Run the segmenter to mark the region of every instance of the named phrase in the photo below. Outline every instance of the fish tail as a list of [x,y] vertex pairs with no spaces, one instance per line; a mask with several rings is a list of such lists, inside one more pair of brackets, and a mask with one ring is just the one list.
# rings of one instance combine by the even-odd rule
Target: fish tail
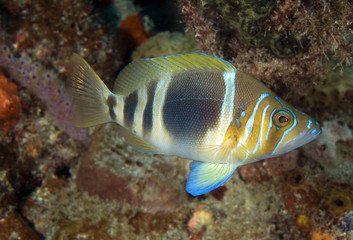
[[69,86],[71,94],[73,98],[73,112],[72,117],[73,124],[77,127],[88,127],[112,121],[115,115],[113,107],[116,105],[116,96],[110,92],[108,88],[95,72],[83,58],[77,54],[73,54],[70,61],[71,65],[70,79]]

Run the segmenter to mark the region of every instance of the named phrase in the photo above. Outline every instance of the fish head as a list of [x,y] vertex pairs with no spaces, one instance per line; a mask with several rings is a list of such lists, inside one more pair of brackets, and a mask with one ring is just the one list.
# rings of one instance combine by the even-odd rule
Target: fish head
[[303,112],[298,110],[286,102],[275,96],[269,107],[269,110],[267,115],[268,119],[268,124],[264,124],[265,128],[262,132],[263,149],[262,154],[266,156],[261,158],[277,156],[290,151],[310,142],[316,138],[321,134],[321,129],[319,123]]

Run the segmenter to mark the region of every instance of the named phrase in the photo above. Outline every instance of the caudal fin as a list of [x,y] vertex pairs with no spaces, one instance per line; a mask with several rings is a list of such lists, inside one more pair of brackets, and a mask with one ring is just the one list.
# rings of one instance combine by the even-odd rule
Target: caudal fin
[[70,91],[73,98],[73,122],[76,127],[87,127],[109,122],[111,119],[107,102],[108,97],[113,96],[113,95],[99,77],[84,59],[77,54],[73,54],[71,58],[71,68],[69,84]]

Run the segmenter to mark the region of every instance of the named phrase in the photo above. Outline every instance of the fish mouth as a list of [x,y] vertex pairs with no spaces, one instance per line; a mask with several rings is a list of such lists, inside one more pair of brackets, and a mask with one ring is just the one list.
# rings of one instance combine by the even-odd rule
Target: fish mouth
[[322,132],[322,130],[321,128],[317,128],[312,130],[304,132],[303,132],[293,139],[288,141],[288,142],[283,145],[282,153],[288,152],[294,149],[304,145],[312,141],[318,137]]
[[303,132],[298,135],[297,137],[286,142],[280,150],[274,153],[268,154],[261,157],[258,160],[263,159],[276,157],[291,151],[308,143],[312,141],[318,137],[322,132],[321,128],[316,128],[316,131],[312,130]]
[[303,137],[302,142],[303,140],[303,145],[312,141],[318,137],[322,132],[322,130],[320,127],[311,131],[307,131]]

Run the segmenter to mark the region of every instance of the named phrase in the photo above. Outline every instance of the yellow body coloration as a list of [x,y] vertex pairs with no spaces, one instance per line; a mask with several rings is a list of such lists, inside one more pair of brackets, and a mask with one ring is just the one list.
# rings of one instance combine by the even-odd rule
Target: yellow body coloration
[[125,138],[133,147],[144,152],[174,155],[193,160],[187,184],[187,191],[193,195],[203,194],[223,184],[239,165],[282,154],[300,146],[316,138],[321,132],[319,125],[308,116],[277,97],[273,92],[260,82],[249,75],[241,72],[228,62],[217,57],[192,53],[156,58],[135,60],[119,73],[113,92],[109,91],[104,84],[85,61],[77,55],[72,56],[72,71],[70,84],[74,105],[74,122],[77,126],[86,127],[111,121],[118,123]]

